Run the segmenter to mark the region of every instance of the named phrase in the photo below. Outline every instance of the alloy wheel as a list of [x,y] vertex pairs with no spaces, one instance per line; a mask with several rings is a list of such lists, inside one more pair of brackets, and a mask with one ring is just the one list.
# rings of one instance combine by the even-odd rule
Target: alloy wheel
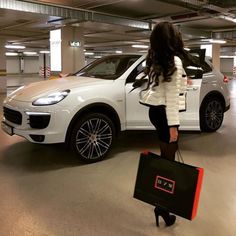
[[113,136],[112,128],[111,127],[109,123],[109,122],[104,119],[98,117],[96,118],[92,118],[87,120],[83,123],[82,124],[78,130],[76,136],[76,148],[78,152],[83,158],[93,160],[93,159],[97,159],[103,156],[110,148],[112,142]]

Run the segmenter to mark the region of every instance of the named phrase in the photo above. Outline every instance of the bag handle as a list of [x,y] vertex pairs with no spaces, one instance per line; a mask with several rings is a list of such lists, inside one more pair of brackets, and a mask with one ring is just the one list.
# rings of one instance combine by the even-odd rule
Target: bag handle
[[178,147],[176,154],[177,152],[177,161],[181,163],[184,163],[184,160],[181,153],[179,148]]

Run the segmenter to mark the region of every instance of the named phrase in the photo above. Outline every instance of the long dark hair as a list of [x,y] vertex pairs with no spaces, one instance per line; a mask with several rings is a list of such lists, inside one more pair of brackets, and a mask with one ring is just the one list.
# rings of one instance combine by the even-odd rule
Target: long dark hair
[[176,71],[176,67],[174,61],[174,56],[177,55],[181,57],[184,53],[184,46],[181,34],[171,23],[167,22],[161,22],[155,26],[150,36],[150,48],[146,60],[146,66],[145,73],[149,75],[149,85],[154,81],[157,86],[159,83],[159,77],[162,73],[164,80],[163,78],[163,82],[167,82],[171,81],[171,75]]

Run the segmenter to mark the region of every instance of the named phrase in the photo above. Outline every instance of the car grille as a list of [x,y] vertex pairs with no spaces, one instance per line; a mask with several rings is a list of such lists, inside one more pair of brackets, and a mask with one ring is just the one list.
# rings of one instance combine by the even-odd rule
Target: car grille
[[5,119],[11,122],[16,124],[21,125],[22,121],[22,114],[20,112],[4,107],[3,106],[3,111]]

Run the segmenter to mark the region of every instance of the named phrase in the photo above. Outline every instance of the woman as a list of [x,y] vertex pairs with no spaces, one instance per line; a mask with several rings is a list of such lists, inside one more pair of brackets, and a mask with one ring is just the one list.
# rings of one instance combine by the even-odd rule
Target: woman
[[[181,102],[179,94],[186,89],[186,84],[187,78],[184,71],[180,57],[184,58],[186,55],[184,51],[181,35],[177,29],[169,22],[163,22],[156,25],[151,34],[150,39],[150,47],[146,62],[146,68],[145,73],[148,74],[149,81],[148,82],[148,87],[141,92],[141,96],[140,103],[149,106],[149,119],[156,129],[160,140],[160,144],[161,156],[168,159],[173,160],[175,159],[175,154],[178,148],[178,128],[180,123],[179,118],[179,105]],[[155,207],[156,224],[159,226],[159,216],[162,216],[167,226],[174,225],[176,218],[174,215],[170,215],[168,211],[160,206]]]

